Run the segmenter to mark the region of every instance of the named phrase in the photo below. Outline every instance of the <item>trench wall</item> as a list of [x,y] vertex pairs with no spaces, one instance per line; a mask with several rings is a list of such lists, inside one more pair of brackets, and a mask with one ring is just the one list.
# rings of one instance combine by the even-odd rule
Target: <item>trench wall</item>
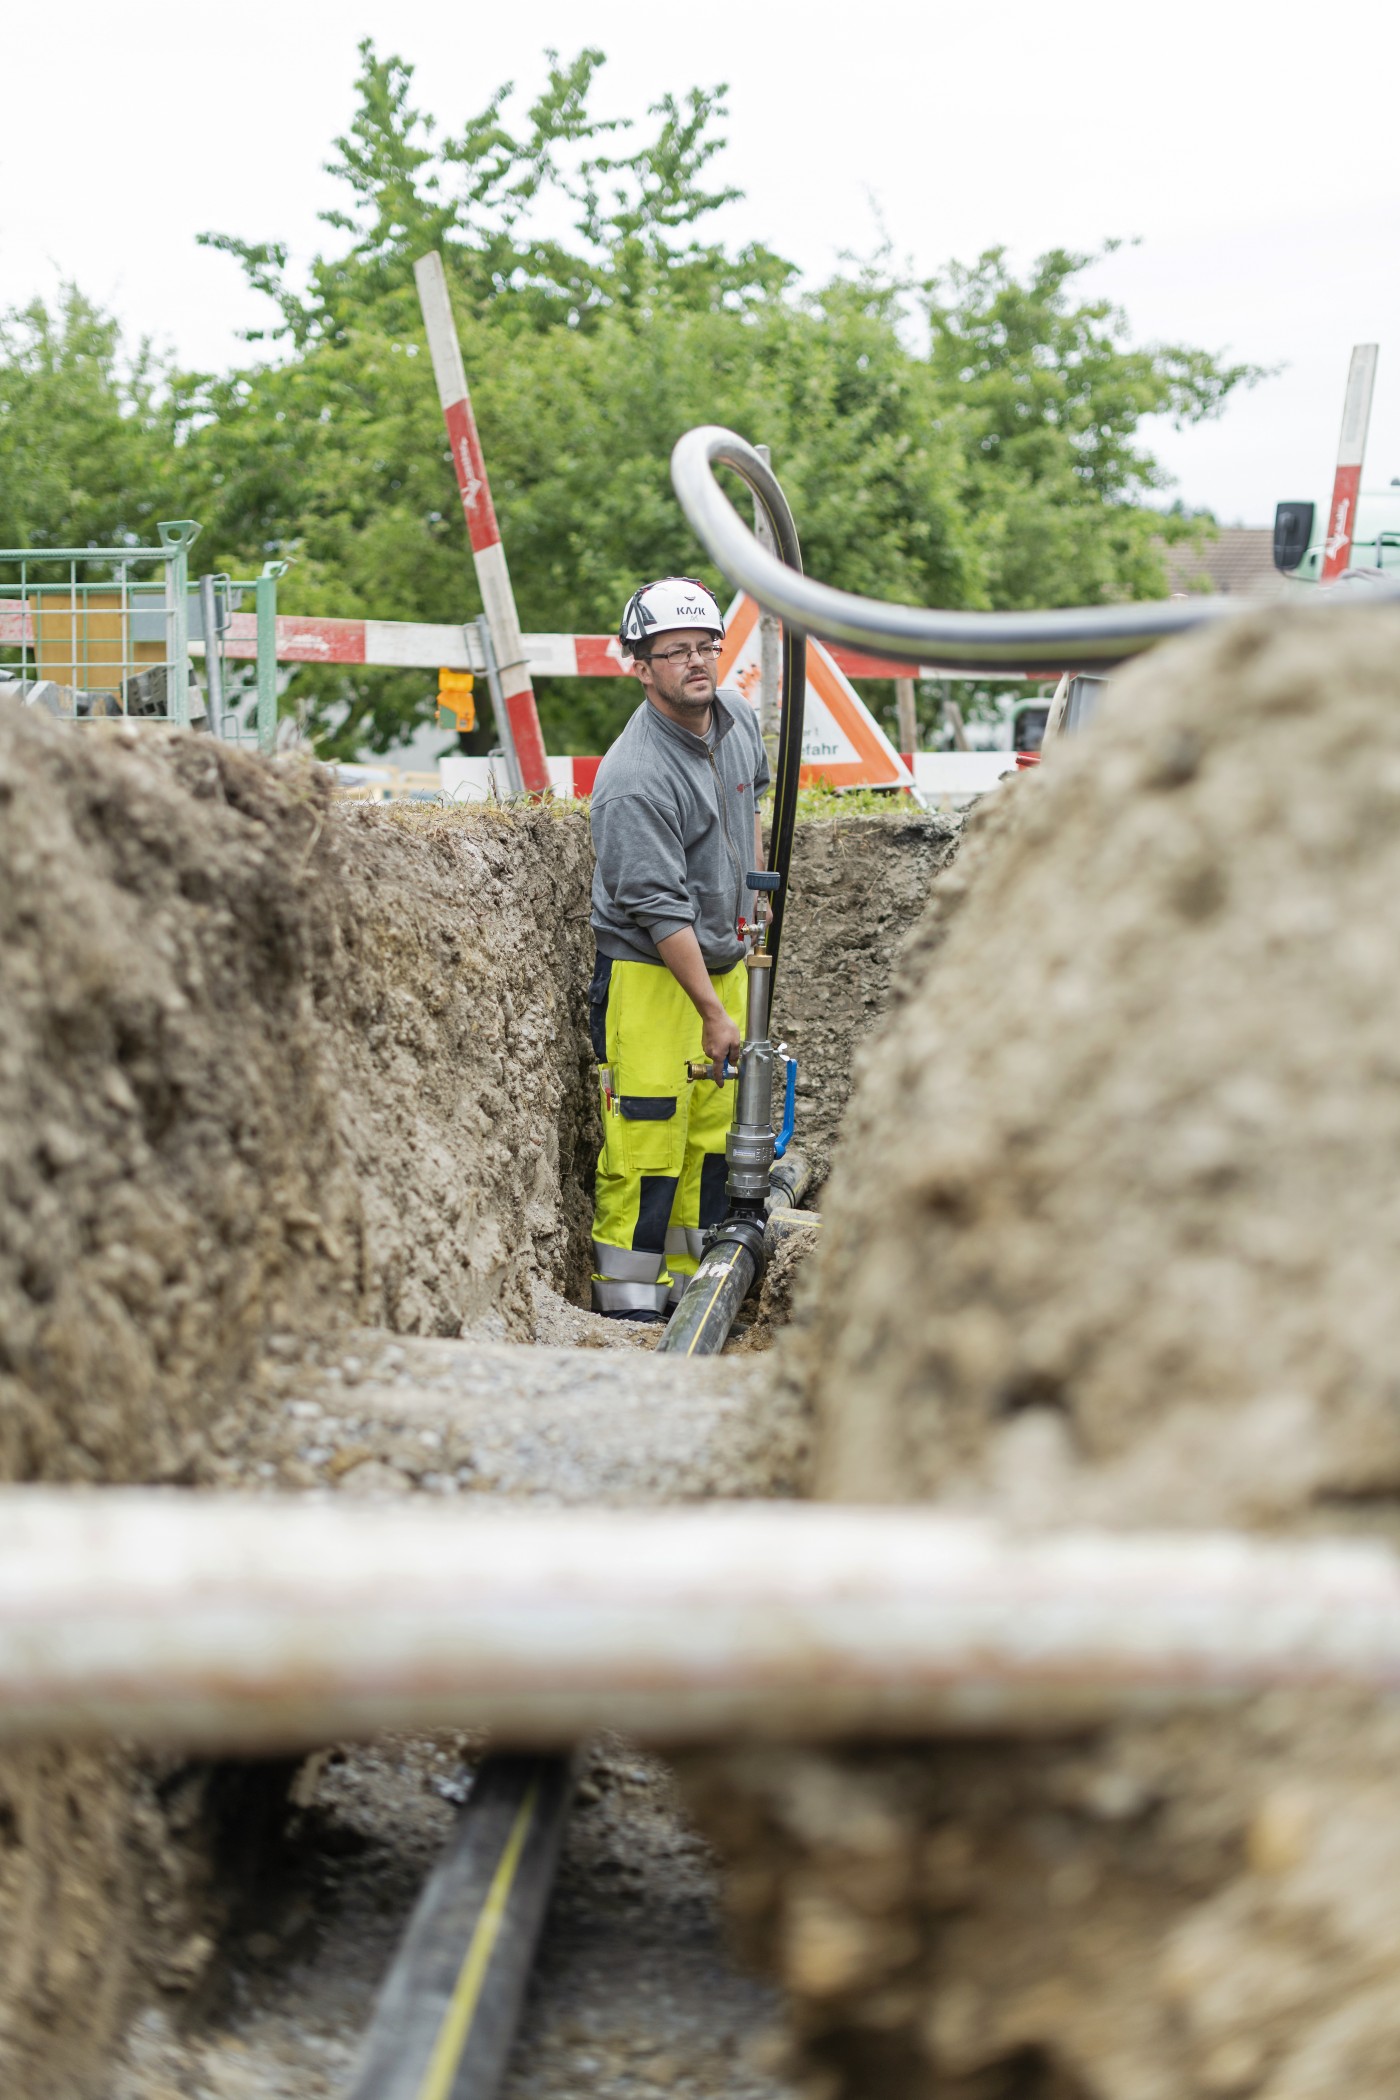
[[[101,742],[8,709],[0,712],[0,1478],[144,1483],[196,1479],[208,1443],[228,1443],[268,1335],[350,1319],[412,1333],[532,1333],[531,1279],[578,1295],[589,1267],[585,1184],[595,1119],[586,1038],[588,840],[578,811],[389,812],[333,805],[315,768],[272,764],[185,734]],[[57,1749],[0,1762],[0,2090],[66,2099],[99,2091],[105,2049],[137,1976],[177,1992],[198,1986],[218,1924],[208,1866],[229,1806],[227,1781],[208,1769]]]
[[[1400,616],[1317,608],[1255,617],[1154,656],[1118,681],[1095,728],[980,808],[911,945],[891,1026],[872,1047],[842,1131],[806,1313],[778,1354],[813,1412],[819,1492],[842,1500],[930,1502],[1030,1526],[1264,1526],[1277,1531],[1354,1530],[1400,1541],[1396,1159],[1400,1149]],[[692,1767],[694,1797],[734,1863],[732,1897],[743,1935],[792,1993],[795,2075],[829,2100],[1220,2100],[1385,2100],[1400,2060],[1400,2013],[1390,1981],[1400,1946],[1400,1823],[1394,1710],[1320,1689],[1043,1744],[1001,1740],[828,1754],[758,1750]]]
[[343,1316],[408,1332],[450,1334],[492,1312],[510,1333],[529,1333],[531,1275],[576,1289],[588,1260],[576,1157],[593,1112],[581,1028],[586,949],[587,832],[577,812],[390,812],[333,805],[315,768],[268,765],[204,739],[177,736],[97,746],[17,712],[0,717],[0,1462],[9,1478],[178,1478],[273,1328]]

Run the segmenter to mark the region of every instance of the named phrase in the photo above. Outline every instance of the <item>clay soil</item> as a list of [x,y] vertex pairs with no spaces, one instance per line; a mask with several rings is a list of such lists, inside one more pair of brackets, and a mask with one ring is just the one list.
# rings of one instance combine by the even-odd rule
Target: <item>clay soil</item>
[[[243,1432],[268,1334],[355,1319],[414,1333],[456,1334],[471,1321],[530,1337],[536,1286],[577,1293],[587,1272],[587,1213],[579,1162],[593,1142],[591,1089],[580,1029],[587,959],[588,839],[577,813],[398,816],[332,806],[325,777],[307,766],[270,766],[195,736],[122,734],[97,744],[8,708],[0,716],[0,1478],[194,1483]],[[249,1819],[240,1778],[131,1759],[115,1748],[103,1756],[54,1751],[4,1759],[0,1774],[0,2090],[61,2100],[94,2091],[130,1996],[148,1984],[194,1991],[212,1959],[223,1909],[217,1863],[227,1835]]]
[[[1123,674],[1098,725],[976,813],[959,863],[939,885],[904,972],[895,1019],[852,1100],[801,1324],[777,1351],[796,1398],[814,1412],[819,1491],[845,1500],[934,1502],[1027,1525],[1238,1525],[1291,1533],[1344,1529],[1395,1538],[1400,1500],[1400,1212],[1394,1189],[1400,1127],[1400,623],[1393,611],[1316,609],[1242,621]],[[794,2078],[827,2100],[1217,2100],[1392,2100],[1400,2061],[1400,1717],[1393,1706],[1318,1691],[1038,1745],[1003,1741],[838,1755],[764,1752],[692,1766],[692,1794],[733,1862],[732,1899],[751,1951],[788,1985],[795,2008]]]
[[[245,1486],[248,1491],[647,1500],[802,1491],[812,1459],[805,1405],[739,1356],[670,1388],[638,1338],[584,1312],[596,1116],[586,1032],[588,836],[578,810],[385,811],[335,804],[315,767],[264,763],[193,735],[118,732],[97,744],[19,712],[0,715],[0,1479]],[[299,1770],[48,1749],[0,1761],[0,2090],[50,2100],[168,2100],[169,2094],[308,2095],[335,2089],[355,2045],[372,1989],[460,1793],[463,1743],[346,1746]],[[777,2001],[732,1967],[717,1922],[714,1869],[661,1768],[615,1745],[598,1751],[575,1826],[513,2089],[520,2097],[672,2091],[773,2100],[783,2089],[761,2041]],[[780,1012],[784,1032],[806,1052],[804,1114],[822,1168],[862,1038],[886,992],[898,923],[913,916],[954,835],[942,819],[860,820],[805,827],[798,854],[811,909],[795,926]],[[762,1340],[786,1314],[790,1260],[758,1323]],[[860,938],[841,932],[850,896],[859,898]]]

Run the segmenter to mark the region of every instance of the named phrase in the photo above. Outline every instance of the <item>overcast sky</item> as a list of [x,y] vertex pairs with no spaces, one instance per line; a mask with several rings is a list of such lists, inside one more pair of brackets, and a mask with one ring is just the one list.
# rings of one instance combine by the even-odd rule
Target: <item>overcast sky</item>
[[1328,496],[1351,344],[1368,339],[1382,346],[1365,485],[1400,478],[1400,8],[1393,0],[1335,11],[1297,0],[1177,0],[1168,8],[1121,0],[956,0],[713,1],[689,10],[625,0],[531,0],[523,6],[446,5],[443,0],[243,0],[232,10],[153,2],[133,11],[71,0],[63,7],[7,9],[0,130],[0,307],[52,290],[64,275],[193,364],[218,365],[241,353],[236,332],[262,317],[231,261],[194,246],[201,229],[285,240],[304,259],[324,236],[315,216],[333,197],[321,164],[351,111],[357,40],[365,34],[418,66],[418,101],[451,128],[508,78],[533,91],[550,44],[568,56],[590,41],[609,54],[597,106],[608,114],[641,113],[661,92],[728,80],[731,117],[723,174],[747,193],[724,217],[729,239],[764,238],[819,280],[846,250],[871,251],[880,227],[921,272],[1003,242],[1022,263],[1048,245],[1093,247],[1110,235],[1138,240],[1095,269],[1093,284],[1125,305],[1136,338],[1186,341],[1282,370],[1202,429],[1152,434],[1186,504],[1211,506],[1225,522],[1267,523],[1278,498]]

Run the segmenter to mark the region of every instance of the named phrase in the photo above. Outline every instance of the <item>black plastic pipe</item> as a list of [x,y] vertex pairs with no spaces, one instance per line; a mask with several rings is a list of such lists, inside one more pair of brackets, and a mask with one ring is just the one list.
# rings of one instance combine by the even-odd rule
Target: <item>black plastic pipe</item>
[[[728,1220],[707,1249],[704,1258],[667,1325],[657,1351],[688,1356],[718,1354],[723,1348],[739,1310],[761,1272],[766,1256],[766,1233],[758,1220]],[[798,1205],[811,1180],[811,1167],[804,1153],[792,1150],[774,1168],[768,1207],[770,1215]]]
[[573,1763],[567,1758],[493,1756],[482,1762],[446,1853],[426,1885],[383,1986],[345,2100],[494,2100],[505,2073],[552,1886],[573,1790]]
[[[785,913],[801,770],[806,687],[806,631],[784,615],[782,666],[783,691],[769,863],[781,879],[772,903],[772,917],[766,944],[775,978]],[[706,458],[737,473],[762,508],[773,531],[777,555],[765,557],[787,571],[801,577],[802,559],[794,518],[778,479],[754,447],[731,431],[715,429],[709,433],[717,441]],[[671,468],[675,478],[675,454]]]
[[748,1219],[727,1222],[708,1249],[663,1332],[657,1351],[688,1356],[718,1354],[722,1349],[739,1310],[760,1273],[765,1256],[763,1226],[757,1221]]

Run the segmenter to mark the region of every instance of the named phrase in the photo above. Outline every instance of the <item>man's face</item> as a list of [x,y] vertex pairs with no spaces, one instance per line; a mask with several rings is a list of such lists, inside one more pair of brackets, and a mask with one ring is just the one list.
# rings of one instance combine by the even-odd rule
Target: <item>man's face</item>
[[645,689],[677,710],[701,713],[710,707],[716,691],[716,654],[697,652],[712,650],[716,638],[703,628],[671,630],[657,637],[648,659],[637,660],[637,673]]

